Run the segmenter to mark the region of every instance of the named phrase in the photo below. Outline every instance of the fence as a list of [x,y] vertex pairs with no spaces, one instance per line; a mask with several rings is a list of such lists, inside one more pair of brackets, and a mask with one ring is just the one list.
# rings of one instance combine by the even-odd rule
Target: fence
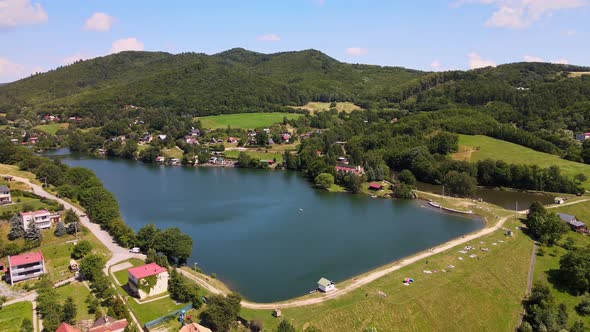
[[167,314],[167,315],[163,316],[151,321],[144,324],[145,328],[149,330],[150,328],[155,326],[161,323],[167,319],[172,316],[174,320],[175,319],[179,313],[183,310],[187,311],[191,309],[192,309],[192,303],[189,303],[189,304],[182,308],[173,312]]

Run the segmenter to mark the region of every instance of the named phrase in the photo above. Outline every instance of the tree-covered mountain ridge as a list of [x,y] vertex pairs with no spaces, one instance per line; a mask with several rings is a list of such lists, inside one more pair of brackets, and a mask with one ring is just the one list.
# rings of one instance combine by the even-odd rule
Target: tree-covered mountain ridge
[[[277,110],[288,105],[293,106],[302,105],[310,101],[351,101],[365,107],[397,107],[420,110],[432,110],[451,107],[457,104],[484,105],[488,102],[507,99],[509,104],[521,102],[522,96],[535,94],[537,90],[550,89],[559,86],[571,92],[567,85],[579,86],[579,82],[588,81],[586,77],[568,78],[569,72],[588,72],[590,68],[578,66],[541,63],[518,63],[467,71],[454,71],[434,73],[395,67],[343,63],[315,50],[310,50],[264,54],[238,48],[212,55],[193,53],[172,54],[161,52],[129,51],[82,61],[0,86],[0,110],[18,112],[26,108],[41,112],[64,111],[69,114],[118,109],[126,104],[147,107],[163,107],[196,115]],[[572,104],[556,102],[562,108]]]

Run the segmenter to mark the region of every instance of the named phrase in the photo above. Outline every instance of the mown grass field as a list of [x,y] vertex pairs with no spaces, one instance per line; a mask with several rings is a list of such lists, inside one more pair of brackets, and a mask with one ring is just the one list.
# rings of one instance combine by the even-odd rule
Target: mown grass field
[[60,129],[64,129],[69,127],[69,123],[49,123],[51,124],[39,125],[33,128],[36,129],[51,135],[55,135]]
[[23,319],[27,318],[32,320],[33,310],[31,302],[20,302],[7,306],[3,306],[0,310],[0,331],[7,332],[19,332]]
[[[541,152],[515,144],[485,136],[477,135],[473,136],[469,135],[459,135],[459,151],[453,155],[454,158],[460,160],[477,161],[486,159],[503,160],[509,163],[536,165],[543,167],[548,167],[554,165],[560,167],[563,174],[572,177],[577,174],[584,173],[590,179],[590,165],[574,162],[559,158],[558,156]],[[590,182],[586,181],[583,185],[588,189]]]
[[283,155],[282,153],[274,152],[252,151],[250,150],[246,151],[232,150],[228,150],[230,151],[225,151],[224,154],[227,158],[236,159],[237,159],[240,153],[241,152],[245,152],[253,158],[263,160],[272,160],[276,157],[277,163],[282,163],[283,159]]
[[63,304],[68,297],[72,297],[77,308],[77,312],[76,319],[77,321],[94,319],[94,314],[88,314],[88,306],[86,302],[85,302],[91,291],[82,284],[77,282],[56,288],[56,291],[59,297],[59,301]]
[[[312,114],[317,112],[326,111],[330,109],[331,103],[327,102],[310,102],[305,105],[298,107],[292,107],[298,109],[302,109],[310,111]],[[363,110],[360,107],[350,102],[337,102],[335,108],[338,112],[342,112],[349,113],[355,110]]]
[[[544,282],[551,286],[553,294],[557,303],[563,303],[567,306],[569,317],[569,321],[568,325],[572,325],[575,321],[580,320],[584,322],[585,326],[590,326],[590,316],[580,316],[575,310],[575,306],[581,301],[582,297],[573,295],[557,289],[548,281],[551,271],[555,271],[559,269],[559,260],[563,255],[567,253],[567,250],[558,245],[551,247],[543,247],[544,255],[537,255],[534,273],[534,282]],[[551,209],[552,212],[561,212],[571,214],[576,216],[581,220],[587,223],[590,222],[590,201],[578,204]],[[568,237],[574,240],[575,246],[582,247],[590,245],[590,237],[571,231],[562,237],[560,244],[564,242]]]
[[172,147],[174,148],[163,149],[162,151],[162,155],[168,158],[175,158],[182,159],[183,157],[183,152],[180,148],[176,147]]
[[196,118],[196,120],[200,120],[203,127],[212,129],[225,128],[229,127],[234,128],[251,129],[271,126],[274,124],[282,122],[284,117],[291,119],[295,119],[303,116],[302,114],[290,113],[276,113],[245,113],[209,116]]
[[[368,327],[375,327],[379,331],[512,331],[518,322],[522,300],[525,295],[530,258],[533,245],[529,237],[517,231],[512,238],[505,237],[502,229],[466,244],[479,248],[483,246],[491,248],[491,252],[471,251],[481,259],[472,258],[457,253],[463,246],[458,247],[408,266],[338,298],[318,305],[282,310],[284,319],[290,320],[300,331],[310,324],[324,331],[362,331]],[[281,320],[272,317],[270,310],[258,310],[242,309],[242,316],[247,319],[257,319],[263,321],[265,330],[273,330]],[[414,278],[415,282],[409,286],[404,286],[401,281],[406,277]],[[513,220],[505,225],[513,229],[521,223]],[[424,274],[423,270],[439,270],[438,273]],[[447,267],[451,264],[455,266],[454,270]],[[439,271],[443,269],[447,269],[447,274]],[[459,260],[459,255],[465,259]]]
[[570,72],[568,75],[568,77],[580,77],[584,75],[590,75],[590,72]]

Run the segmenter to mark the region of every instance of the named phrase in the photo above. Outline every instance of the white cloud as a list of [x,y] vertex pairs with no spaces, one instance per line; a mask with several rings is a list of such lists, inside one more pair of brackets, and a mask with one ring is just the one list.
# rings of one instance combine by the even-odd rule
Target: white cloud
[[20,25],[43,23],[48,20],[48,16],[42,7],[40,3],[32,3],[31,0],[0,0],[0,27],[14,27]]
[[320,6],[325,4],[327,0],[313,0],[314,3],[318,5],[320,5]]
[[368,54],[368,50],[369,49],[365,48],[356,47],[346,48],[346,53],[351,56],[363,56]]
[[135,38],[128,38],[124,39],[121,39],[114,41],[110,50],[110,53],[116,53],[124,51],[140,51],[144,50],[144,46],[143,42],[140,41]]
[[524,55],[526,56],[523,56],[524,61],[529,62],[544,62],[544,59],[540,57],[528,55]]
[[6,58],[0,57],[0,82],[11,82],[24,77],[25,75],[30,74],[30,71],[27,72],[27,70],[25,66],[21,64],[15,63]]
[[85,21],[84,29],[94,31],[98,31],[102,32],[109,31],[115,22],[115,18],[107,14],[100,12],[95,13],[89,18]]
[[474,69],[491,66],[495,68],[496,64],[494,61],[484,59],[478,54],[473,52],[469,54],[468,55],[468,60],[470,69]]
[[269,42],[280,41],[281,39],[281,37],[279,35],[275,34],[266,34],[264,35],[259,36],[256,38],[260,41],[271,41]]
[[583,7],[588,5],[588,0],[459,0],[453,3],[453,6],[459,6],[465,4],[476,3],[495,6],[497,9],[486,22],[486,26],[518,29],[527,27],[540,20],[545,17],[550,16],[555,12],[563,10]]
[[436,71],[440,70],[441,66],[441,65],[439,60],[433,60],[430,66],[431,66],[432,69]]
[[566,59],[558,59],[556,60],[552,60],[549,62],[556,64],[569,64],[569,61]]
[[74,54],[63,59],[61,63],[63,65],[69,65],[74,63],[80,60],[84,60],[92,58],[92,57],[85,54],[81,52],[77,52],[79,53]]
[[562,31],[562,35],[570,37],[576,35],[577,31],[575,30],[564,30],[566,31]]

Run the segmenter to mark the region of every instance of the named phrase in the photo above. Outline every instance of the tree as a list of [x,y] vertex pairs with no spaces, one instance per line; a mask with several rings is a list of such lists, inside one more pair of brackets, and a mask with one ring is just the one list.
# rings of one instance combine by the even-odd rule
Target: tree
[[93,281],[96,275],[101,274],[105,263],[104,259],[102,257],[95,254],[90,254],[82,259],[79,265],[79,270],[82,275],[88,280]]
[[342,181],[343,185],[351,192],[356,193],[360,191],[363,180],[361,176],[356,176],[358,175],[348,173],[343,176]]
[[76,321],[75,320],[77,312],[77,308],[72,297],[67,297],[67,298],[62,308],[62,315],[61,320],[69,324],[74,325]]
[[584,324],[583,322],[578,320],[578,321],[575,322],[569,331],[570,332],[584,332],[585,330]]
[[78,222],[71,222],[73,223],[69,223],[66,228],[66,232],[71,235],[73,235],[80,231],[79,227],[80,227]]
[[296,331],[293,325],[286,320],[282,320],[278,326],[276,332],[294,332]]
[[560,219],[556,214],[547,212],[540,202],[535,201],[530,206],[526,221],[527,226],[532,236],[544,244],[551,245],[555,244],[568,230],[568,226],[563,222]]
[[63,222],[61,222],[61,221],[57,223],[54,233],[55,236],[59,237],[63,236],[67,234],[67,231],[65,226]]
[[27,229],[24,235],[25,240],[28,242],[41,242],[42,240],[42,234],[40,230],[37,226],[33,219],[28,224]]
[[579,302],[579,303],[575,308],[579,315],[585,316],[590,315],[590,297],[586,296]]
[[325,173],[321,173],[315,178],[314,182],[317,187],[324,189],[330,189],[334,183],[334,178],[331,174]]
[[214,295],[209,298],[207,307],[201,316],[205,324],[216,331],[228,331],[231,325],[236,319],[239,313],[241,298],[238,294],[232,293],[226,297],[219,295]]
[[64,222],[69,225],[69,224],[73,223],[77,223],[79,222],[79,218],[78,216],[73,210],[69,209],[67,210],[66,211],[64,217]]
[[32,332],[34,331],[32,321],[28,318],[24,318],[22,322],[20,327],[19,332]]
[[19,217],[15,215],[10,220],[10,230],[8,235],[8,239],[12,241],[22,237],[24,236],[25,232],[23,225]]
[[83,241],[80,241],[75,245],[73,250],[71,254],[71,257],[75,259],[80,259],[87,255],[87,254],[91,252],[92,248],[92,246],[90,242],[86,240],[81,240]]
[[202,305],[199,294],[199,289],[197,285],[181,274],[177,272],[174,268],[170,270],[170,276],[168,284],[168,290],[170,293],[171,298],[178,302],[190,302],[193,304],[193,308],[198,309]]
[[394,187],[394,194],[396,198],[405,199],[410,199],[414,198],[412,188],[404,183],[400,183]]
[[456,152],[458,151],[458,135],[446,132],[440,132],[431,138],[429,146],[429,150],[434,154],[435,153],[445,155],[449,153]]
[[398,180],[402,183],[412,187],[416,185],[416,179],[414,175],[410,170],[406,169],[403,169],[398,175]]
[[158,234],[154,244],[154,249],[166,255],[169,261],[175,264],[184,264],[190,255],[191,256],[193,243],[192,237],[184,233],[178,227],[173,227],[165,230],[165,231]]
[[448,193],[459,196],[471,196],[475,194],[477,183],[476,179],[467,173],[466,172],[450,171],[444,177],[443,182]]
[[581,294],[590,290],[590,248],[586,247],[581,248],[576,248],[567,252],[567,253],[560,258],[559,278],[562,284],[570,290],[570,292],[577,294]]
[[137,233],[137,237],[138,241],[137,245],[141,250],[145,252],[155,247],[156,240],[161,232],[152,222],[139,229]]

